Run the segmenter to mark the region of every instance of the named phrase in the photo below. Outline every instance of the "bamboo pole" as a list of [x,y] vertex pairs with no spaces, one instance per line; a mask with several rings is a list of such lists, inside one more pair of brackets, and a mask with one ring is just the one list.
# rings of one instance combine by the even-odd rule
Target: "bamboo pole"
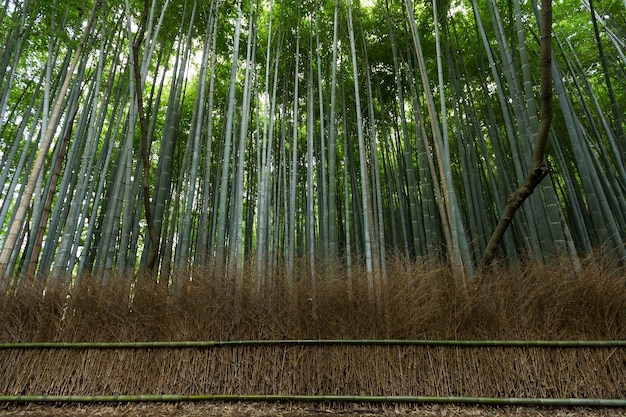
[[546,406],[573,407],[626,407],[626,399],[562,398],[518,398],[479,397],[445,396],[368,396],[346,395],[302,395],[220,394],[184,395],[173,394],[155,395],[150,394],[146,395],[99,395],[95,396],[75,395],[16,395],[0,396],[0,402],[61,403],[91,403],[170,402],[193,401],[229,401],[274,402],[285,401],[308,402],[358,402],[381,403],[411,403],[489,405]]
[[150,349],[173,348],[204,348],[238,346],[338,346],[342,345],[363,346],[407,346],[479,348],[501,347],[536,348],[621,348],[626,347],[626,340],[408,340],[386,339],[373,340],[325,339],[308,339],[300,340],[294,339],[292,340],[241,340],[219,341],[162,341],[116,342],[28,342],[0,343],[0,350],[17,349]]

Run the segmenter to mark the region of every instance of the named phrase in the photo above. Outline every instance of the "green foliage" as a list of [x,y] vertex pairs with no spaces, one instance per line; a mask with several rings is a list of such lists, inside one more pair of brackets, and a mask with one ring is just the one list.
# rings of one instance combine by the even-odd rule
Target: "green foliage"
[[[405,0],[352,1],[352,10],[361,115],[357,114],[346,0],[337,1],[338,43],[333,45],[335,0],[246,0],[241,3],[242,27],[234,89],[236,93],[233,136],[239,138],[243,117],[250,118],[244,144],[245,189],[235,191],[229,178],[226,195],[229,205],[237,191],[244,195],[243,223],[248,241],[254,241],[259,218],[261,155],[269,127],[268,108],[275,108],[274,141],[268,149],[270,251],[275,263],[287,255],[289,174],[297,169],[295,228],[298,250],[306,250],[305,233],[314,229],[317,254],[323,254],[327,244],[324,217],[330,194],[328,164],[331,94],[336,93],[334,157],[337,207],[330,220],[340,233],[341,253],[363,254],[363,203],[343,196],[358,196],[365,186],[372,200],[372,211],[383,210],[372,230],[384,231],[381,254],[387,249],[442,258],[449,256],[442,237],[449,196],[435,197],[444,187],[439,164],[445,156],[435,148],[436,128],[448,123],[447,160],[473,256],[481,254],[483,242],[507,196],[524,175],[537,114],[539,66],[539,31],[532,1],[519,2],[521,33],[517,34],[516,0],[437,0],[442,66],[438,70],[432,2],[411,2],[425,62],[421,73]],[[143,95],[148,122],[155,124],[150,139],[151,155],[150,186],[154,206],[162,205],[161,271],[214,254],[220,169],[227,163],[234,173],[237,162],[222,160],[229,96],[235,24],[239,12],[232,1],[169,0],[148,1],[155,13],[149,26],[156,32],[162,10],[164,15],[153,45],[145,38],[139,56],[155,48],[147,67]],[[616,240],[608,246],[618,251],[624,236],[624,144],[616,139],[612,108],[587,6],[568,0],[557,0],[554,5],[554,50],[564,89],[559,94],[548,152],[556,203],[566,223],[548,222],[547,213],[529,207],[507,238],[507,254],[532,252],[539,260],[550,239],[578,226],[596,206],[596,218],[607,220],[598,225]],[[82,230],[72,250],[77,258],[87,235],[102,234],[99,244],[86,249],[94,260],[85,269],[107,264],[110,272],[122,252],[141,253],[141,239],[120,248],[121,236],[140,236],[146,231],[141,212],[119,219],[136,208],[137,135],[129,162],[121,149],[129,118],[129,45],[125,0],[112,0],[97,9],[97,17],[80,62],[87,70],[84,79],[75,78],[79,109],[71,139],[80,155],[63,165],[63,172],[89,171],[91,196],[81,203],[80,217],[94,222],[92,230]],[[93,2],[32,0],[8,3],[0,13],[0,104],[4,106],[0,131],[0,153],[7,179],[18,171],[19,155],[40,129],[46,65],[51,58],[50,105],[54,104]],[[596,5],[600,21],[600,36],[610,63],[608,71],[619,110],[626,108],[625,13],[622,0],[609,0]],[[194,156],[190,147],[191,126],[201,83],[206,81],[199,152]],[[176,249],[183,236],[178,224],[193,215],[189,259],[176,259]],[[357,117],[365,125],[366,181],[358,175]],[[216,44],[212,91],[210,70],[205,80],[199,78],[203,47]],[[245,54],[248,38],[252,30],[255,51],[250,90],[244,92]],[[75,184],[66,184],[67,194],[53,197],[61,219],[72,222],[62,203],[76,196]],[[585,230],[575,230],[570,247],[588,248],[607,244],[607,239],[584,242]],[[143,0],[130,0],[131,28],[136,33],[145,4]],[[9,223],[19,199],[18,191],[1,199]],[[307,139],[313,140],[314,180],[307,184]],[[69,116],[70,95],[60,98],[62,116],[57,133],[63,132]],[[54,254],[63,229],[45,238],[48,253]],[[289,156],[294,123],[298,139],[294,167]],[[435,107],[431,124],[424,88],[433,92]],[[314,195],[315,225],[306,220],[309,196]],[[397,85],[391,41],[395,36],[400,77]],[[245,117],[241,106],[244,93],[251,94],[251,112]],[[226,240],[235,235],[236,220],[228,219]],[[194,192],[189,210],[175,204]],[[99,92],[89,91],[97,75],[103,77]],[[270,103],[275,70],[277,83],[276,103]],[[86,146],[89,128],[96,139],[93,148]],[[295,68],[296,40],[299,44],[299,69]],[[307,112],[309,86],[313,96],[311,112]],[[334,90],[331,77],[333,66],[338,70]],[[299,106],[299,119],[291,120],[294,106]],[[180,70],[184,55],[189,57],[188,67]],[[441,115],[440,93],[448,109]],[[132,174],[117,175],[129,164]],[[423,74],[428,74],[430,85],[422,86]],[[8,157],[15,142],[18,156]],[[543,239],[532,230],[547,231]],[[77,129],[83,113],[85,125]],[[208,241],[200,245],[205,230]]]

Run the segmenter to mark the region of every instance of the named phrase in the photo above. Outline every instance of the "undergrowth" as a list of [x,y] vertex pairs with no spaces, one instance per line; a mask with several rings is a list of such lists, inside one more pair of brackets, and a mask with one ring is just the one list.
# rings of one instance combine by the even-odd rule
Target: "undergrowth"
[[0,311],[0,340],[4,342],[27,341],[134,341],[270,339],[541,339],[626,339],[626,274],[594,256],[584,261],[580,272],[575,274],[557,265],[520,264],[514,267],[496,268],[479,280],[461,282],[447,266],[435,269],[400,258],[388,260],[386,278],[376,279],[371,289],[364,270],[354,266],[350,274],[338,267],[318,267],[313,275],[305,263],[301,263],[291,279],[286,273],[277,273],[260,280],[253,266],[241,271],[236,280],[207,272],[209,268],[197,267],[177,272],[167,284],[136,275],[104,281],[93,277],[81,276],[71,285],[64,279],[49,280],[45,286],[25,280],[5,294]]

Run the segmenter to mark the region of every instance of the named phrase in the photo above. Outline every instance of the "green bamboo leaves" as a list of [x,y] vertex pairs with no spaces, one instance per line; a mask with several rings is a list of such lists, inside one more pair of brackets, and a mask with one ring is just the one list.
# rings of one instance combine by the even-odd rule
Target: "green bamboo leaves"
[[[501,256],[549,261],[557,259],[577,270],[580,257],[601,246],[612,258],[626,259],[626,196],[623,133],[624,46],[617,17],[624,17],[623,4],[616,3],[605,16],[593,2],[567,16],[566,5],[555,5],[557,18],[549,52],[540,16],[549,6],[489,0],[453,3],[380,0],[372,8],[355,1],[266,1],[212,2],[148,0],[139,5],[115,0],[87,15],[70,8],[67,15],[51,14],[52,9],[66,10],[62,0],[45,7],[34,1],[1,6],[0,101],[1,129],[0,268],[4,286],[26,277],[90,273],[105,277],[148,269],[165,285],[173,282],[172,270],[202,263],[221,279],[237,279],[247,262],[254,264],[260,285],[270,271],[281,270],[292,276],[300,259],[310,266],[312,280],[334,266],[365,263],[370,289],[386,275],[385,258],[395,252],[433,264],[450,263],[460,279],[469,279],[479,265]],[[500,227],[502,245],[487,242],[500,216],[514,200],[520,207],[506,235]],[[554,106],[550,113],[546,91],[547,68],[553,76]],[[533,172],[521,199],[513,191]],[[526,205],[521,202],[543,178]],[[45,32],[50,42],[41,43],[36,35]],[[80,27],[68,36],[65,27]],[[585,33],[585,42],[571,43]]]

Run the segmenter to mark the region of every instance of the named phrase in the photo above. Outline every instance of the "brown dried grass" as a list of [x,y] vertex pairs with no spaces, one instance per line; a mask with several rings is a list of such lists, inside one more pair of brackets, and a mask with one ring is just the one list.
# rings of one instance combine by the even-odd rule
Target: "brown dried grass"
[[[146,341],[277,339],[548,339],[624,339],[626,335],[626,273],[596,259],[586,260],[577,278],[559,266],[525,265],[495,271],[470,285],[460,283],[448,268],[433,269],[398,258],[389,261],[387,282],[378,282],[374,294],[368,290],[364,271],[354,270],[351,280],[341,268],[319,268],[314,284],[305,263],[299,266],[297,283],[287,286],[285,273],[277,273],[258,288],[252,267],[242,272],[241,286],[198,268],[178,272],[176,285],[168,287],[139,276],[118,279],[105,284],[91,277],[81,277],[71,289],[60,279],[45,288],[23,284],[5,299],[0,310],[0,341]],[[454,396],[622,398],[626,396],[626,350],[620,349],[459,348],[404,346],[245,346],[198,349],[62,350],[3,351],[0,357],[0,395],[31,394],[87,395],[122,394],[236,394],[417,395]]]

